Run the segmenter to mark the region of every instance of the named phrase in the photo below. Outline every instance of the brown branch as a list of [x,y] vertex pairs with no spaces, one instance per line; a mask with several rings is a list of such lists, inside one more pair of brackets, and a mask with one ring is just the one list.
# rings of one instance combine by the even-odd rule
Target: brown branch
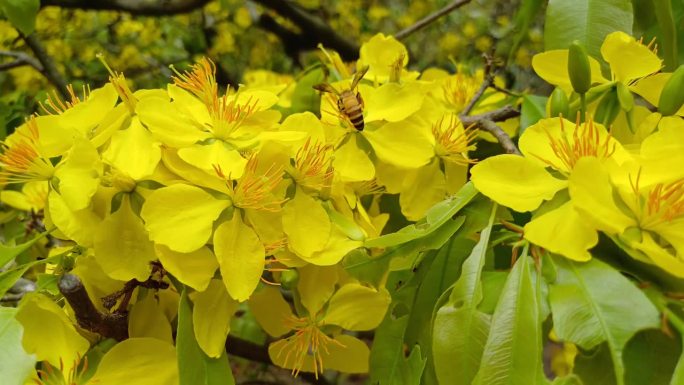
[[101,335],[108,338],[113,338],[118,341],[128,338],[128,331],[127,312],[103,313],[96,309],[89,297],[86,290],[81,281],[78,277],[72,274],[65,274],[60,279],[58,283],[59,290],[73,309],[78,323],[82,328]]
[[67,8],[89,10],[109,10],[125,12],[137,15],[159,16],[164,15],[170,15],[183,13],[187,13],[202,7],[212,0],[158,0],[154,1],[146,0],[48,0],[41,0],[41,6],[57,6],[63,8]]
[[42,67],[41,73],[50,81],[64,99],[69,99],[70,96],[67,89],[67,83],[63,76],[55,66],[54,62],[34,33],[27,36],[22,36],[25,42],[40,63]]
[[395,39],[401,40],[412,34],[417,31],[425,27],[436,20],[461,7],[471,2],[473,0],[455,0],[450,3],[444,7],[437,11],[429,15],[418,21],[412,25],[400,31],[394,35]]
[[494,59],[492,54],[483,54],[484,62],[483,76],[484,78],[479,88],[475,93],[469,102],[464,108],[461,114],[468,115],[480,100],[484,93],[489,87],[493,85],[497,71],[494,65]]
[[355,43],[350,41],[343,36],[339,34],[319,18],[314,16],[302,9],[296,6],[293,2],[286,0],[254,0],[254,2],[274,11],[283,17],[287,18],[301,29],[302,33],[298,34],[299,40],[299,46],[303,49],[314,49],[320,43],[326,47],[336,50],[344,60],[354,60],[358,58],[359,50],[359,46]]
[[0,64],[0,70],[7,70],[25,65],[29,65],[38,71],[42,73],[43,68],[39,61],[33,57],[23,52],[14,51],[10,51],[0,50],[0,56],[6,56],[15,58],[15,60],[7,63]]
[[464,126],[475,126],[483,130],[488,132],[494,136],[507,153],[512,154],[521,155],[521,154],[514,142],[502,128],[495,123],[519,116],[521,112],[508,105],[501,108],[481,114],[472,116],[466,115],[460,115],[460,119]]
[[[103,336],[121,341],[128,338],[128,311],[120,305],[114,313],[101,313],[93,304],[82,282],[75,274],[65,274],[59,279],[58,288],[72,308],[79,326],[85,329]],[[269,355],[267,346],[258,344],[229,335],[225,344],[227,353],[239,357],[252,361],[274,365]],[[126,283],[123,289],[107,297],[118,296],[125,296],[138,286],[154,289],[168,287],[167,283],[150,278],[146,281],[132,280]],[[313,384],[322,385],[329,385],[328,381],[322,376],[317,379],[310,373],[302,373],[301,378]]]

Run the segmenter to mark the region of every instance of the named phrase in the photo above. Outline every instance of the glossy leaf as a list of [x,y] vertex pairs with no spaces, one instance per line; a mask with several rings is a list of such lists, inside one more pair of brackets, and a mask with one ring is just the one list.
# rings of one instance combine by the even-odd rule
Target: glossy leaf
[[5,15],[15,27],[25,35],[29,35],[34,31],[36,18],[38,12],[40,8],[40,0],[0,0],[0,7]]
[[434,318],[432,345],[435,372],[440,384],[471,384],[478,370],[490,326],[490,316],[476,309],[482,298],[482,290],[481,277],[492,229],[496,215],[497,206],[493,205],[491,209],[488,226],[483,229],[480,235],[480,239],[473,249],[463,265],[460,277],[454,285],[448,303],[438,310]]
[[541,332],[542,328],[537,293],[531,277],[529,259],[524,257],[518,260],[511,271],[504,287],[503,292],[492,318],[490,333],[485,346],[479,371],[473,384],[478,385],[496,385],[539,384],[542,371],[542,345]]
[[176,343],[179,377],[179,385],[193,385],[197,384],[208,385],[232,385],[235,383],[229,363],[227,355],[224,351],[219,358],[215,359],[208,357],[202,350],[196,340],[193,324],[193,314],[186,290],[183,290],[179,304],[178,319],[178,329]]
[[585,46],[589,55],[595,58],[600,58],[600,48],[606,36],[610,33],[616,31],[623,31],[628,33],[632,32],[633,16],[631,0],[577,0],[573,1],[559,0],[550,0],[547,7],[544,33],[545,41],[545,50],[562,49],[567,49],[573,41],[577,40]]
[[595,259],[585,263],[576,263],[560,257],[555,259],[558,270],[557,280],[550,288],[550,299],[555,331],[559,339],[572,342],[585,349],[591,349],[603,342],[607,342],[618,385],[625,385],[624,376],[625,370],[622,355],[625,345],[634,334],[640,330],[659,327],[659,318],[657,309],[636,286],[616,270]]
[[22,253],[30,248],[38,241],[44,237],[49,233],[47,232],[43,232],[32,239],[28,241],[21,244],[12,246],[8,246],[0,244],[0,267],[4,266]]
[[408,323],[408,316],[404,316],[393,320],[391,316],[386,318],[376,332],[370,358],[371,376],[371,382],[380,385],[411,385],[420,383],[420,379],[426,362],[421,356],[420,351],[420,347],[416,345],[411,348],[411,354],[407,357],[403,354],[404,348],[404,332]]
[[450,198],[433,206],[426,214],[425,219],[404,228],[396,232],[365,241],[365,247],[387,247],[402,244],[429,235],[445,223],[472,200],[477,195],[477,191],[470,182],[462,187],[457,194]]
[[32,354],[27,354],[22,345],[22,341],[23,327],[14,317],[17,311],[15,308],[3,308],[0,308],[0,346],[3,346],[0,350],[0,373],[2,373],[3,383],[7,385],[23,385],[33,369],[37,358]]
[[536,123],[541,119],[546,118],[546,108],[547,98],[545,97],[534,95],[525,95],[522,102],[520,122],[522,132],[528,127]]

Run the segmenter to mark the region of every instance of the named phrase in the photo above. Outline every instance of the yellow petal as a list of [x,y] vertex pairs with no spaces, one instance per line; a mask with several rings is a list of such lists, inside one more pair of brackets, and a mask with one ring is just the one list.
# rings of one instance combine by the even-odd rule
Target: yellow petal
[[527,223],[524,228],[524,235],[527,240],[548,250],[576,261],[587,261],[591,259],[591,254],[587,251],[598,243],[598,234],[595,229],[589,226],[573,207],[571,202],[566,202],[565,204],[538,217]]
[[326,324],[332,324],[340,326],[348,330],[371,330],[378,326],[384,317],[391,300],[389,293],[386,289],[382,288],[378,291],[372,288],[367,287],[357,283],[348,283],[341,287],[331,298],[328,307],[328,311],[324,319]]
[[[59,156],[67,152],[73,144],[74,137],[80,136],[75,129],[62,126],[61,115],[45,115],[36,117],[35,120],[38,127],[40,148],[43,155],[48,158]],[[23,125],[16,129],[16,132],[21,132]]]
[[641,243],[631,244],[634,248],[642,252],[657,266],[668,273],[680,278],[684,277],[684,263],[681,258],[670,253],[656,242],[648,231],[642,233],[643,238]]
[[[552,50],[537,54],[532,59],[532,65],[536,73],[544,80],[551,84],[563,87],[567,89],[571,89],[571,85],[568,73],[568,49],[563,50]],[[600,64],[596,59],[589,57],[589,61],[591,70],[591,83],[604,83],[608,81],[602,76]]]
[[162,161],[164,166],[170,171],[186,180],[186,181],[201,187],[205,187],[220,192],[229,193],[224,180],[219,179],[214,169],[209,173],[191,165],[181,159],[177,153],[177,150],[168,148],[162,150]]
[[59,368],[63,363],[66,374],[76,364],[89,348],[89,342],[78,333],[63,309],[47,297],[41,294],[28,294],[22,301],[15,317],[24,327],[23,344],[26,352],[35,354],[38,361],[47,361],[53,366]]
[[302,304],[308,311],[311,317],[315,317],[323,306],[332,295],[338,280],[337,266],[328,266],[324,267],[312,265],[307,265],[298,269],[299,277],[297,288]]
[[550,200],[556,193],[567,186],[567,181],[555,178],[537,163],[524,157],[515,155],[499,155],[494,157],[488,158],[474,166],[471,171],[471,179],[478,190],[485,195],[498,203],[511,208],[516,211],[523,212],[535,210],[545,200]]
[[367,123],[384,120],[391,122],[395,122],[402,121],[416,112],[421,108],[425,96],[421,84],[413,82],[404,84],[392,83],[388,83],[374,89],[366,86],[360,87],[362,94],[367,100],[364,100],[365,104],[364,111],[365,111],[364,120]]
[[124,197],[121,207],[102,222],[95,234],[94,243],[95,257],[98,263],[108,275],[114,279],[127,281],[133,279],[143,281],[148,278],[151,270],[150,262],[156,260],[153,244],[150,240],[141,219],[132,211],[128,197]]
[[272,337],[278,337],[288,333],[291,329],[286,325],[286,320],[294,316],[289,304],[285,301],[279,289],[265,284],[262,288],[254,292],[250,298],[248,304],[252,313],[261,327]]
[[221,224],[216,230],[214,236],[214,248],[219,264],[224,283],[231,297],[241,302],[247,300],[258,284],[265,265],[265,251],[263,245],[252,228],[244,224],[237,210],[232,219]]
[[220,166],[223,174],[230,177],[230,179],[237,179],[242,176],[247,160],[241,156],[237,150],[230,148],[221,141],[217,141],[208,145],[193,145],[189,147],[178,149],[178,156],[184,161],[211,174],[215,174],[214,166]]
[[658,126],[660,129],[643,140],[641,147],[642,164],[642,177],[640,181],[643,185],[647,185],[664,181],[680,179],[684,177],[684,168],[680,167],[672,167],[672,165],[680,164],[684,164],[684,120],[677,117],[663,117]]
[[223,283],[217,279],[213,279],[205,291],[195,293],[193,297],[193,325],[195,336],[199,345],[202,349],[209,357],[216,358],[220,357],[224,352],[226,348],[226,339],[230,330],[231,317],[237,309],[239,304],[229,296]]
[[138,101],[136,109],[142,123],[150,130],[156,139],[169,146],[174,147],[185,147],[210,137],[208,133],[201,130],[197,123],[179,112],[173,104],[167,99],[155,97],[151,97]]
[[125,282],[113,279],[105,273],[92,255],[83,255],[75,260],[76,267],[70,272],[80,278],[89,296],[96,307],[101,311],[105,311],[101,298],[111,294],[119,290],[124,286]]
[[92,247],[95,233],[101,220],[90,208],[74,211],[69,208],[61,195],[53,191],[48,195],[48,202],[49,220],[67,237],[82,246],[87,247]]
[[[327,343],[326,349],[319,349],[324,369],[329,369],[347,373],[368,373],[370,351],[364,342],[354,337],[343,334],[333,338],[333,341]],[[271,360],[278,366],[288,369],[292,369],[296,366],[301,372],[314,372],[317,368],[314,363],[314,355],[310,354],[306,354],[303,358],[301,365],[295,365],[298,359],[292,355],[288,356],[289,351],[284,349],[287,345],[286,340],[279,340],[270,344],[268,350]],[[319,373],[322,368],[318,368]]]
[[166,246],[158,244],[155,247],[156,254],[165,269],[182,283],[191,287],[196,290],[201,291],[205,290],[218,267],[218,263],[215,256],[209,248],[205,246],[188,253],[182,253],[174,251]]
[[647,76],[660,70],[662,63],[658,56],[647,47],[636,41],[635,38],[621,31],[617,31],[607,35],[601,48],[601,53],[606,62],[610,64],[611,70],[614,74],[617,80],[625,82],[635,79]]
[[420,167],[427,164],[434,155],[434,149],[427,136],[420,126],[410,121],[394,122],[387,123],[375,130],[370,129],[363,132],[363,136],[368,140],[373,148],[375,155],[382,161],[398,167],[412,169]]
[[194,251],[206,244],[211,235],[213,222],[217,219],[221,212],[230,205],[230,201],[217,199],[198,187],[181,184],[177,184],[156,190],[150,194],[142,208],[141,215],[145,222],[145,227],[150,235],[150,239],[157,243],[164,245],[175,251],[187,253]]
[[129,315],[128,332],[130,338],[143,337],[155,338],[172,344],[173,340],[171,326],[160,305],[150,292],[145,299],[134,304]]
[[378,33],[362,45],[360,51],[360,57],[356,68],[362,68],[369,65],[369,69],[365,77],[371,81],[384,82],[389,78],[391,68],[391,64],[401,59],[402,67],[405,67],[409,59],[407,50],[405,46],[391,35],[387,36],[381,33]]
[[116,132],[112,137],[108,149],[104,152],[103,157],[108,163],[127,174],[135,180],[140,180],[152,174],[161,158],[161,151],[158,142],[155,141],[151,133],[144,128],[137,116],[134,116],[129,127],[125,130]]
[[283,229],[288,238],[288,247],[294,252],[303,257],[309,257],[315,252],[322,250],[326,245],[329,239],[332,225],[329,216],[319,201],[316,200],[298,188],[293,199],[290,200],[284,205],[282,217]]
[[27,196],[18,191],[10,190],[2,190],[0,193],[0,201],[16,209],[23,211],[29,211],[32,209],[32,205],[28,201]]
[[91,92],[87,100],[77,104],[59,116],[61,126],[77,130],[84,136],[99,123],[102,119],[115,105],[118,99],[118,95],[112,84],[108,83],[102,87]]
[[447,194],[445,177],[440,168],[440,162],[436,160],[425,166],[414,170],[404,172],[403,177],[404,186],[399,197],[402,212],[410,221],[416,221],[422,218],[427,210],[437,203],[445,199]]
[[362,246],[363,242],[349,239],[337,226],[333,226],[333,228],[328,243],[324,249],[311,255],[311,257],[301,257],[301,259],[309,263],[320,266],[327,266],[336,264],[350,251]]
[[333,166],[336,172],[339,176],[341,180],[346,182],[371,180],[374,176],[375,172],[373,164],[368,157],[368,152],[358,147],[357,134],[350,134],[347,141],[340,146],[335,152],[333,162]]
[[184,113],[201,126],[206,126],[211,124],[212,120],[207,108],[200,100],[187,91],[173,84],[169,84],[167,87],[168,94],[174,101],[173,106]]
[[283,131],[298,131],[307,133],[307,137],[311,138],[311,143],[317,143],[315,142],[325,143],[325,133],[321,121],[312,113],[307,111],[307,112],[291,114],[282,122],[280,129]]
[[59,180],[59,191],[64,200],[71,210],[77,211],[85,208],[90,204],[90,200],[97,190],[100,183],[99,178],[102,173],[103,168],[99,153],[91,143],[83,138],[77,138],[66,157],[55,171],[55,175]]
[[575,207],[580,213],[584,221],[590,223],[597,228],[612,234],[621,234],[626,228],[636,225],[636,221],[621,211],[614,201],[614,191],[609,174],[599,160],[587,157],[579,160],[574,169],[569,179],[569,190],[572,201]]
[[178,371],[175,347],[167,342],[152,338],[130,338],[116,345],[103,356],[94,375],[88,382],[99,385],[176,385],[178,381]]

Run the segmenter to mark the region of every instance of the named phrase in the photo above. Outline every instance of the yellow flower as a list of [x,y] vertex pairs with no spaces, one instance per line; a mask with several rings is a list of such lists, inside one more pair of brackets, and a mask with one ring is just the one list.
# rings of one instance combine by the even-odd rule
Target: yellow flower
[[530,126],[520,138],[519,145],[524,156],[510,155],[501,155],[486,159],[473,167],[471,179],[478,190],[498,203],[520,212],[533,211],[540,207],[544,201],[549,201],[557,197],[559,201],[535,217],[524,228],[525,238],[531,242],[574,260],[583,261],[590,259],[589,249],[597,243],[598,237],[573,208],[573,200],[568,200],[565,190],[578,162],[587,157],[595,158],[611,167],[618,167],[630,160],[630,156],[615,139],[611,137],[603,126],[590,121],[582,124],[578,122],[574,124],[562,118],[541,119],[537,124]]

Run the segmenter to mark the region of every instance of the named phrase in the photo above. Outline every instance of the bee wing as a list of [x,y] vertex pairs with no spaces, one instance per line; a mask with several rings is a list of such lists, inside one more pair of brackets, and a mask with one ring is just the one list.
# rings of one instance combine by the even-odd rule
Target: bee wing
[[369,70],[369,66],[365,66],[356,72],[352,81],[350,89],[355,89],[358,84],[367,72]]
[[337,90],[327,83],[321,83],[313,86],[314,89],[318,90],[318,91],[331,93],[339,96],[340,94]]

